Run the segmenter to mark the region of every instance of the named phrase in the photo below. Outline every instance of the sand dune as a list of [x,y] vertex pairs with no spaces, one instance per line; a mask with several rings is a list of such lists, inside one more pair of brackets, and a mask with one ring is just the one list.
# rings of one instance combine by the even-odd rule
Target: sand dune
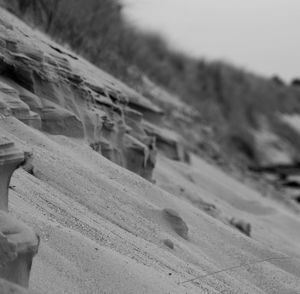
[[[276,293],[280,294],[300,293],[300,217],[283,203],[267,198],[197,157],[188,155],[182,138],[162,124],[163,110],[119,81],[30,28],[6,12],[0,11],[3,16],[0,32],[4,41],[0,42],[3,72],[1,78],[0,133],[8,138],[22,150],[32,152],[33,158],[30,168],[17,170],[13,175],[9,188],[9,214],[35,230],[41,238],[39,251],[34,260],[30,280],[30,290],[45,294],[62,293],[82,294],[107,293],[143,293],[147,294],[188,293]],[[39,244],[37,236],[33,233],[37,250]]]
[[[14,188],[10,192],[12,214],[32,227],[40,234],[42,240],[40,252],[34,261],[30,287],[41,293],[219,293],[223,292],[234,293],[300,293],[300,251],[299,218],[276,202],[266,199],[197,158],[193,158],[193,166],[169,160],[161,155],[155,176],[158,185],[153,185],[140,177],[112,163],[91,149],[80,139],[70,139],[63,136],[46,135],[25,125],[14,118],[1,119],[1,131],[23,147],[30,148],[34,151],[35,177],[22,170],[16,172],[11,183]],[[209,215],[193,204],[196,199],[214,203],[224,217],[242,217],[251,223],[253,230],[253,238],[249,238],[219,219]],[[174,209],[189,227],[189,238],[185,241],[168,225],[161,212],[165,208]],[[227,271],[190,282],[185,281],[224,269],[269,258],[279,258]],[[165,239],[171,240],[175,246],[173,250],[163,244]],[[241,210],[244,200],[246,205],[253,203],[252,209]]]

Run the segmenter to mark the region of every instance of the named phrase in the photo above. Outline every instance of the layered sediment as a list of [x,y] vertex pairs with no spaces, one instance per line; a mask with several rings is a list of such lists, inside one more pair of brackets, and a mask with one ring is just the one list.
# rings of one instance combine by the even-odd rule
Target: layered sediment
[[161,108],[121,82],[77,56],[42,36],[34,33],[27,27],[23,25],[17,30],[10,26],[5,26],[5,18],[0,25],[0,34],[1,38],[0,47],[0,112],[4,115],[12,115],[30,126],[50,134],[66,136],[83,139],[95,150],[114,162],[150,180],[155,163],[156,148],[154,136],[157,140],[163,153],[166,145],[176,145],[171,147],[173,153],[170,157],[180,160],[184,157],[181,153],[179,143],[170,142],[169,134],[164,140],[161,132],[149,132],[142,122],[147,121],[158,126],[162,126],[164,113]]
[[[25,123],[43,131],[53,134],[65,135],[76,138],[83,138],[92,146],[99,146],[98,151],[111,160],[121,165],[125,165],[134,171],[142,171],[138,173],[146,174],[141,167],[135,167],[134,163],[126,164],[127,160],[123,157],[128,153],[123,146],[123,138],[126,133],[132,133],[130,127],[126,125],[124,108],[130,104],[142,109],[147,113],[160,114],[161,110],[130,89],[123,89],[119,81],[117,85],[111,76],[107,83],[105,74],[99,71],[94,75],[97,70],[90,65],[85,74],[76,70],[83,66],[79,64],[74,65],[75,59],[63,53],[59,54],[58,50],[51,44],[44,44],[44,48],[35,48],[33,41],[19,36],[17,32],[2,27],[0,31],[2,41],[0,45],[0,69],[1,73],[0,98],[1,113],[6,115],[11,114]],[[144,144],[142,149],[148,149],[147,145]],[[129,149],[134,150],[140,155],[139,149]]]

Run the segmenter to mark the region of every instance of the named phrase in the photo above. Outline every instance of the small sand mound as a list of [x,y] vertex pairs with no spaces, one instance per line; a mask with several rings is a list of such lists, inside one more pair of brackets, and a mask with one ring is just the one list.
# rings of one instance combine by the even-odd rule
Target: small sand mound
[[229,221],[231,225],[235,227],[240,231],[246,235],[250,237],[251,235],[251,224],[242,220],[238,220],[238,219],[233,218]]
[[165,218],[169,223],[173,229],[178,235],[187,240],[188,238],[188,226],[176,211],[172,209],[164,209],[163,212],[163,214]]
[[174,249],[174,243],[169,239],[165,239],[163,242],[165,246],[166,246],[171,249]]

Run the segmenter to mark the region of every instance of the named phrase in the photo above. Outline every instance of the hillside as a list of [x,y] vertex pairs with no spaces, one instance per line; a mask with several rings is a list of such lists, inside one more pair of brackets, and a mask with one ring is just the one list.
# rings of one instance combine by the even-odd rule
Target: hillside
[[[38,31],[31,28],[15,16],[1,9],[0,20],[0,110],[1,150],[0,173],[0,277],[26,287],[30,273],[29,291],[40,293],[265,293],[300,293],[300,218],[294,203],[285,204],[282,197],[265,197],[250,187],[248,178],[241,177],[245,183],[238,181],[222,170],[199,157],[193,139],[197,128],[214,141],[213,126],[197,124],[198,109],[185,103],[180,96],[174,96],[162,86],[157,86],[149,76],[137,74],[135,89]],[[262,160],[268,159],[262,151],[278,151],[277,142],[284,140],[271,129],[270,123],[275,124],[274,115],[264,114],[259,120],[259,127],[253,127],[253,135]],[[270,156],[284,162],[293,152],[284,144],[284,152]],[[27,291],[0,280],[0,289],[7,293],[9,288],[20,293]],[[290,129],[295,131],[295,117],[286,112],[283,117]],[[4,170],[9,163],[14,165],[9,169],[14,173],[10,182]],[[31,255],[23,260],[25,251]],[[35,255],[31,269],[30,259]],[[137,72],[131,68],[132,76]]]
[[[300,107],[299,102],[300,91],[296,82],[290,85],[286,84],[278,77],[271,78],[261,77],[221,62],[209,62],[192,58],[173,50],[160,36],[139,31],[128,23],[122,13],[122,2],[105,0],[100,2],[95,0],[79,1],[59,0],[43,1],[25,0],[2,1],[6,7],[29,23],[37,27],[59,42],[65,44],[94,64],[109,72],[148,98],[154,98],[145,79],[162,88],[169,95],[162,95],[167,100],[181,101],[185,105],[189,105],[193,112],[188,112],[183,115],[192,119],[175,127],[190,144],[190,149],[224,166],[231,166],[233,162],[238,166],[258,165],[265,164],[261,154],[261,144],[268,144],[276,154],[274,162],[266,162],[273,164],[281,163],[281,153],[285,154],[289,161],[298,161],[297,151],[300,146],[298,132],[281,118],[281,114],[288,115],[299,114]],[[278,139],[262,143],[256,134],[267,131]],[[176,118],[173,117],[172,123],[176,125]],[[155,98],[162,94],[156,92]],[[189,132],[192,127],[195,131]]]

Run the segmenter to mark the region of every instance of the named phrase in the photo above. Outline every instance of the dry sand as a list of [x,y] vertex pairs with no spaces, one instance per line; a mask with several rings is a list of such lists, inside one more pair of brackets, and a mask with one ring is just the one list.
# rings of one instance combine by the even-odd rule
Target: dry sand
[[[13,175],[10,192],[10,210],[16,217],[35,229],[41,236],[41,248],[34,261],[30,287],[41,293],[209,293],[300,293],[300,218],[276,202],[265,198],[198,158],[193,157],[191,166],[170,160],[160,156],[155,174],[157,184],[153,185],[140,177],[110,162],[87,146],[82,140],[44,134],[25,125],[13,117],[0,120],[1,132],[16,142],[23,148],[32,149],[34,156],[35,177],[20,169]],[[199,200],[215,204],[225,218],[230,217],[242,218],[252,224],[252,239],[218,219],[207,214],[198,207]],[[188,240],[183,239],[176,233],[161,211],[166,208],[175,210],[188,226]],[[283,258],[248,266],[244,266],[189,282],[184,281],[227,268],[251,263],[268,258]],[[174,250],[163,244],[167,238],[174,243]]]
[[[14,173],[11,183],[9,208],[13,215],[36,230],[41,237],[41,248],[33,263],[30,288],[44,294],[67,293],[118,293],[123,294],[140,293],[158,294],[177,293],[274,293],[283,294],[300,292],[300,217],[279,203],[262,196],[197,157],[192,157],[192,164],[188,165],[159,156],[155,174],[155,185],[109,161],[89,147],[83,139],[72,139],[62,136],[48,135],[29,127],[12,117],[0,119],[1,134],[5,135],[25,149],[33,150],[34,158],[34,176],[21,169]],[[128,87],[114,80],[108,75],[84,61],[80,60],[71,64],[77,71],[96,83],[100,80],[107,86],[117,85],[125,92],[132,92]],[[252,224],[251,239],[227,224],[230,218],[241,219]],[[26,42],[34,44],[44,51],[49,50],[49,46],[56,45],[36,31],[37,38],[30,38]],[[18,33],[23,38],[32,33],[30,29],[13,17],[1,11],[7,22],[23,28]],[[147,100],[140,100],[144,104],[148,104]]]

